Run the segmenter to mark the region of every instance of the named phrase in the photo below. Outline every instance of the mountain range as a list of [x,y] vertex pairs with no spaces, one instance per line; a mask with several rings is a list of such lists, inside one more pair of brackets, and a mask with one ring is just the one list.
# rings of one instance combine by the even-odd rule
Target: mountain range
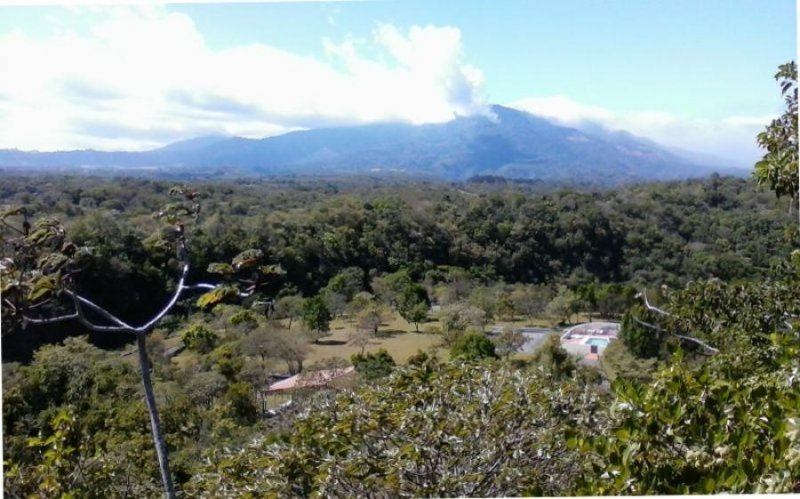
[[601,127],[570,128],[513,108],[492,105],[489,116],[458,117],[446,123],[418,125],[391,123],[305,130],[262,139],[219,136],[199,137],[145,152],[110,152],[90,150],[46,152],[0,150],[0,167],[10,170],[33,169],[129,171],[140,170],[154,174],[196,174],[231,171],[246,175],[373,174],[382,172],[454,180],[486,175],[549,181],[580,180],[609,185],[630,181],[675,179],[705,176],[713,172],[743,174],[743,170],[732,168],[724,162],[683,151],[670,150],[651,141],[622,131],[609,131]]

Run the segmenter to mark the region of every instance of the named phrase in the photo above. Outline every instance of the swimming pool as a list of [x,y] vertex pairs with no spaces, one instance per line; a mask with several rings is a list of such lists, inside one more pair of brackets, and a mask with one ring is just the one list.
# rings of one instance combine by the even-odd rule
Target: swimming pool
[[585,344],[597,346],[603,348],[607,347],[609,342],[609,340],[608,339],[600,338],[591,338],[585,342],[587,343]]

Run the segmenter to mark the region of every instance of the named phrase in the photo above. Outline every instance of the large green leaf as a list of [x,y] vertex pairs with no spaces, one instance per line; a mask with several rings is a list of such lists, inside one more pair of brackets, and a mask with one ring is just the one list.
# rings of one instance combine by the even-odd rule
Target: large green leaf
[[189,207],[181,203],[171,203],[164,206],[161,211],[154,214],[154,218],[166,218],[167,221],[171,223],[176,223],[180,222],[182,216],[187,216],[195,214]]
[[238,294],[235,288],[228,286],[219,286],[205,293],[199,297],[196,303],[198,307],[204,308],[211,307],[227,299],[235,296]]
[[278,264],[271,264],[269,265],[265,265],[259,266],[259,273],[264,276],[275,275],[273,276],[283,275],[287,272]]
[[28,300],[33,303],[45,298],[58,289],[58,275],[38,275],[31,280],[29,284],[30,288],[28,295]]
[[12,205],[0,209],[0,219],[4,219],[10,216],[20,215],[24,215],[28,214],[28,210],[25,207],[16,205]]
[[207,272],[216,274],[229,275],[233,274],[235,271],[233,267],[230,264],[224,263],[215,262],[210,264],[207,269]]
[[50,253],[41,257],[37,262],[38,267],[43,274],[50,274],[58,271],[69,263],[69,257],[60,253]]
[[53,246],[60,247],[63,242],[65,232],[59,221],[55,219],[45,218],[37,220],[27,238],[30,243],[37,246]]
[[234,268],[238,270],[244,268],[248,268],[257,265],[263,256],[263,252],[258,249],[249,249],[242,252],[232,259],[232,263]]

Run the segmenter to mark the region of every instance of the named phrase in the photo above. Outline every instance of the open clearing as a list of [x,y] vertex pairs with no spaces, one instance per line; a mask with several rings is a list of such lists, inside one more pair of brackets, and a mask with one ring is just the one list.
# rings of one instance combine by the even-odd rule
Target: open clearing
[[[376,352],[380,349],[385,349],[398,364],[405,364],[409,358],[420,351],[436,356],[441,360],[449,360],[449,348],[443,346],[442,335],[424,331],[440,329],[439,321],[435,317],[420,326],[420,333],[416,332],[413,324],[409,323],[397,313],[390,313],[381,325],[376,336],[372,337],[363,352]],[[330,335],[321,339],[319,344],[309,343],[309,351],[304,363],[304,369],[324,368],[329,364],[343,361],[350,365],[352,356],[362,351],[361,346],[351,343],[352,336],[358,330],[355,318],[347,317],[339,317],[330,322]],[[539,318],[530,319],[518,315],[513,321],[491,321],[486,327],[487,332],[494,326],[509,326],[515,329],[525,327],[548,329],[548,333],[526,335],[529,339],[522,351],[512,354],[512,359],[527,360],[533,356],[535,350],[547,336],[561,334],[564,325],[555,325],[553,319]],[[197,362],[197,355],[192,352],[185,351],[172,358],[172,363],[180,367],[185,367]],[[277,359],[268,359],[265,365],[276,372],[285,370],[285,363]],[[175,346],[181,343],[179,335],[169,335],[164,342],[167,348]],[[303,327],[300,321],[295,321],[290,330],[299,335],[303,334]],[[588,317],[572,316],[578,322]],[[134,356],[130,356],[132,363]]]
[[[449,355],[447,349],[441,348],[442,340],[441,336],[434,334],[416,333],[414,327],[395,313],[389,321],[382,323],[376,337],[372,338],[363,351],[368,352],[375,352],[382,348],[386,349],[398,364],[404,364],[409,357],[421,350],[428,352],[431,348],[436,348],[439,359],[446,359]],[[361,347],[349,344],[350,335],[358,329],[354,320],[339,318],[331,322],[331,335],[320,340],[320,344],[311,344],[311,349],[305,363],[309,366],[316,362],[332,358],[345,359],[349,364],[351,356],[360,352]],[[434,321],[426,325],[435,325]]]

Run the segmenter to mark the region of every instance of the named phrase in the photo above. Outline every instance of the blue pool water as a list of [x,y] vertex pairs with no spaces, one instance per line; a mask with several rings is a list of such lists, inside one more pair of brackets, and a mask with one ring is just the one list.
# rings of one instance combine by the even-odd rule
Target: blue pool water
[[603,348],[607,346],[609,342],[609,340],[601,338],[590,338],[586,343],[586,344],[591,345],[595,345],[599,347]]

